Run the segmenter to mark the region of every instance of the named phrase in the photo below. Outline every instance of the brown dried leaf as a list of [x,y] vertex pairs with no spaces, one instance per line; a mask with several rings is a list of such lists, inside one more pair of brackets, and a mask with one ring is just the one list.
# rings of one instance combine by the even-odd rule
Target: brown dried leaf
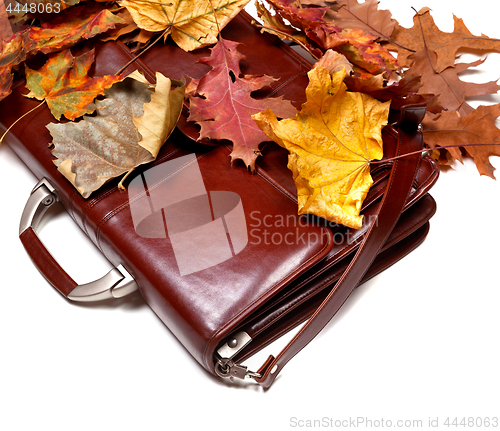
[[494,81],[482,84],[466,82],[461,80],[458,74],[467,70],[472,67],[480,66],[485,60],[479,60],[472,63],[460,63],[439,72],[436,66],[437,58],[437,54],[433,51],[427,50],[422,50],[408,57],[412,61],[410,70],[412,74],[421,75],[422,86],[419,91],[420,94],[435,94],[439,96],[439,101],[444,108],[450,111],[458,111],[463,115],[469,114],[474,109],[466,103],[467,98],[480,95],[496,94],[500,89],[500,86]]
[[[463,146],[464,150],[473,158],[478,170],[481,175],[486,175],[494,179],[494,168],[489,161],[489,156],[500,156],[500,130],[495,126],[495,121],[500,115],[500,104],[488,106],[481,106],[474,110],[469,115],[461,116],[454,112],[443,112],[435,121],[428,117],[423,121],[424,133],[424,139],[427,145],[431,148],[442,146],[460,144],[460,145],[477,144],[493,144],[491,145]],[[448,150],[453,158],[460,161],[463,159],[459,148],[453,148]]]
[[396,24],[389,10],[378,10],[379,0],[367,0],[359,4],[357,0],[337,0],[330,8],[327,12],[325,18],[328,22],[331,20],[333,24],[339,27],[349,29],[356,29],[363,30],[374,35],[383,40],[389,40]]
[[500,40],[490,38],[486,35],[476,36],[469,31],[462,20],[454,16],[454,22],[455,24],[453,33],[447,33],[443,32],[438,28],[433,19],[429,8],[424,8],[414,16],[414,26],[410,29],[397,25],[392,35],[392,42],[389,46],[390,49],[398,52],[398,61],[402,67],[407,67],[411,65],[412,61],[409,57],[415,52],[426,50],[430,50],[435,52],[437,56],[435,63],[435,69],[437,73],[441,72],[450,67],[454,66],[457,52],[463,48],[486,51],[500,52]]

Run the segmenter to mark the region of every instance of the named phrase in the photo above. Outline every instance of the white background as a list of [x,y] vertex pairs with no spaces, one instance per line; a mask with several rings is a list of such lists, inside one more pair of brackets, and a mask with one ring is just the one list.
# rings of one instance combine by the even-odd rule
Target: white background
[[[45,282],[28,258],[18,238],[18,222],[27,197],[36,180],[6,145],[0,147],[0,181],[2,186],[0,266],[0,429],[8,431],[48,429],[53,431],[74,430],[268,429],[283,430],[301,424],[296,420],[367,418],[374,420],[422,420],[425,428],[429,419],[439,418],[440,430],[446,418],[500,417],[500,356],[498,332],[500,325],[499,247],[500,183],[479,175],[470,161],[443,172],[432,193],[438,204],[438,212],[432,220],[430,234],[422,246],[399,263],[357,290],[336,318],[317,339],[287,365],[272,388],[265,393],[258,386],[224,383],[203,371],[137,295],[116,302],[90,306],[70,304]],[[102,276],[108,267],[64,211],[54,211],[40,234],[58,260],[80,284]],[[443,31],[453,31],[452,12],[463,18],[472,32],[500,38],[498,2],[463,2],[439,0],[381,0],[381,7],[390,10],[403,26],[412,26],[413,7],[432,6],[434,18]],[[500,54],[492,54],[477,73],[467,75],[464,79],[484,82],[500,78]],[[249,363],[257,368],[268,353],[278,354],[279,345]],[[480,103],[499,103],[500,97],[482,98]],[[498,169],[500,165],[498,158],[492,158]]]

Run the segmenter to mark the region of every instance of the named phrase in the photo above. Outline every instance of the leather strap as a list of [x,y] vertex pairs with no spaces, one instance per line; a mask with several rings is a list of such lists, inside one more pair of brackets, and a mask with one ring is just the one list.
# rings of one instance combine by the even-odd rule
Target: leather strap
[[[369,228],[355,256],[339,280],[324,301],[285,348],[276,357],[270,356],[259,370],[260,377],[255,377],[256,381],[265,389],[269,388],[283,367],[317,335],[328,323],[342,306],[361,280],[367,271],[396,224],[411,191],[413,183],[417,173],[421,156],[417,154],[395,160],[392,169],[387,188],[378,209],[377,214]],[[399,117],[394,125],[399,127],[398,142],[396,156],[407,154],[422,148],[423,143],[422,134],[418,129],[418,125],[425,114],[425,105],[419,104],[403,108]]]

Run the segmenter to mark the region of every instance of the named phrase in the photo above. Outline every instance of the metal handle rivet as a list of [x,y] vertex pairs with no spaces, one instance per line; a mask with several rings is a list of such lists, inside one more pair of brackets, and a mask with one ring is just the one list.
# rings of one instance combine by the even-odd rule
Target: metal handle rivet
[[238,344],[238,340],[235,338],[231,339],[228,343],[228,346],[231,348],[236,348]]
[[45,206],[49,206],[53,204],[54,202],[54,197],[50,196],[46,198],[45,198],[43,202],[43,203]]

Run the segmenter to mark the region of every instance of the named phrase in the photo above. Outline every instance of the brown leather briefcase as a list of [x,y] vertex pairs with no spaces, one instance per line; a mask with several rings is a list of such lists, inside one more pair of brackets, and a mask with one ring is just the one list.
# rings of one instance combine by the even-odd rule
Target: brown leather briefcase
[[[287,163],[287,151],[272,143],[266,144],[253,175],[242,165],[229,163],[230,148],[224,144],[214,147],[200,145],[190,138],[192,126],[183,121],[164,145],[156,161],[137,170],[126,182],[127,192],[120,192],[113,180],[85,200],[55,167],[49,145],[52,139],[45,125],[54,121],[48,109],[43,107],[29,114],[11,129],[5,140],[41,181],[34,189],[21,220],[20,237],[28,253],[45,278],[65,297],[78,301],[90,301],[123,296],[138,289],[147,303],[199,363],[209,372],[222,377],[252,378],[265,387],[269,387],[284,365],[324,327],[346,300],[355,287],[387,268],[419,245],[428,233],[430,219],[435,211],[435,202],[428,193],[438,176],[437,166],[432,159],[417,154],[378,164],[372,171],[374,183],[363,205],[364,224],[360,231],[332,225],[314,217],[297,215],[296,190]],[[36,228],[46,209],[56,201],[61,202],[74,220],[116,268],[96,282],[78,286],[51,256],[36,234]],[[252,28],[248,15],[241,13],[222,31],[225,38],[241,42],[241,51],[247,58],[245,74],[268,74],[279,79],[272,92],[301,105],[310,65],[285,44]],[[150,49],[126,70],[138,68],[152,81],[156,70],[175,80],[183,76],[198,78],[207,72],[208,66],[196,62],[207,50],[186,53],[168,42]],[[411,105],[391,113],[390,123],[383,131],[385,159],[419,150],[423,144],[418,126],[425,112],[425,106]],[[133,54],[121,43],[96,44],[97,55],[94,72],[97,76],[114,73],[133,58]],[[241,362],[293,328],[306,322],[277,358],[270,357],[259,370],[249,372]],[[38,103],[22,96],[24,85],[21,81],[0,105],[1,123],[6,128]]]

